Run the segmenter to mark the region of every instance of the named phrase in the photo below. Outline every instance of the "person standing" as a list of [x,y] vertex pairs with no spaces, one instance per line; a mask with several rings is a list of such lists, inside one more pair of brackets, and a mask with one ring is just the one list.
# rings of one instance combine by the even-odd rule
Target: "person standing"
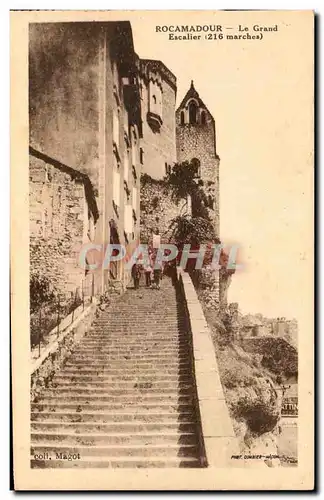
[[135,262],[133,266],[132,265],[132,270],[131,272],[134,284],[134,289],[138,289],[139,288],[140,274],[140,266],[138,262]]
[[160,289],[161,270],[159,267],[158,269],[154,269],[153,273],[154,277],[154,284],[156,289]]
[[150,263],[148,263],[144,265],[144,269],[146,284],[147,287],[150,287],[152,282],[151,278],[152,272],[152,268]]

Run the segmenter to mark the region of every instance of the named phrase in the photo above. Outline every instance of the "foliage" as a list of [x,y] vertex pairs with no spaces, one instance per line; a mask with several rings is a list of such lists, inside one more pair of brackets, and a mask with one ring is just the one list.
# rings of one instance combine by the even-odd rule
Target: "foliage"
[[[82,298],[79,293],[71,294],[66,294],[66,296],[59,295],[53,291],[49,291],[49,294],[43,296],[41,302],[40,300],[32,311],[31,309],[30,324],[30,339],[32,348],[41,343],[47,343],[46,339],[49,332],[55,328],[61,321],[69,315],[82,304]],[[47,285],[45,290],[48,290]]]
[[285,375],[286,377],[297,376],[298,372],[298,353],[296,349],[283,339],[279,338],[264,338],[258,340],[263,355],[262,360],[262,365],[269,370],[278,375]]
[[210,207],[212,201],[209,196],[207,196],[203,188],[204,184],[202,180],[197,178],[197,165],[192,161],[190,162],[186,161],[181,163],[176,163],[168,173],[165,178],[166,183],[172,187],[172,198],[177,204],[182,199],[187,199],[190,195],[192,202],[192,211],[193,217],[197,217],[209,219],[208,210],[206,209]]
[[222,382],[224,386],[228,389],[233,389],[237,387],[247,387],[255,385],[255,376],[251,375],[248,371],[246,374],[244,370],[241,365],[240,371],[235,371],[231,368],[225,368],[222,375]]
[[250,430],[259,435],[272,431],[278,422],[280,414],[274,400],[272,404],[271,404],[263,399],[262,395],[260,395],[256,398],[252,398],[246,395],[245,395],[234,404],[232,404],[231,408],[233,416],[238,420],[243,419],[245,420]]
[[214,229],[210,220],[202,217],[191,217],[188,215],[183,215],[175,218],[171,221],[170,228],[172,232],[171,240],[180,245],[186,244],[197,245],[203,243],[207,243],[215,239]]
[[164,180],[156,179],[152,178],[149,174],[145,173],[143,174],[142,174],[140,178],[140,182],[142,186],[143,187],[148,184],[154,184],[162,186],[165,185],[165,181]]
[[32,347],[46,341],[46,335],[61,321],[70,314],[78,307],[82,304],[82,298],[78,289],[75,293],[70,293],[63,296],[51,285],[49,278],[43,276],[38,273],[33,273],[30,278],[30,338]]
[[51,286],[50,282],[48,278],[37,273],[30,276],[30,308],[32,313],[39,309],[42,305],[47,304],[54,300],[55,294],[55,290]]

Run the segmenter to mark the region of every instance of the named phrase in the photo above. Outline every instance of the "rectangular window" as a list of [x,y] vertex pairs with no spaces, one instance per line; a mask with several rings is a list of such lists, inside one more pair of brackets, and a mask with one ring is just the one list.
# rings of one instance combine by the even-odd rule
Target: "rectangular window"
[[117,207],[121,206],[120,205],[120,173],[116,171],[114,171],[113,174],[113,200]]
[[113,114],[113,140],[117,147],[119,148],[119,115],[118,110],[114,109]]
[[143,164],[144,162],[144,153],[143,148],[140,148],[140,163]]
[[131,234],[133,231],[133,222],[132,211],[132,207],[130,204],[126,204],[124,208],[125,209],[124,214],[124,230],[126,234]]
[[136,213],[137,203],[137,188],[135,187],[133,187],[132,194],[132,207],[135,211]]
[[118,97],[119,97],[120,89],[119,81],[119,77],[117,65],[116,61],[114,61],[113,64],[113,79],[114,89],[116,92]]
[[132,165],[135,166],[136,166],[136,145],[134,141],[134,140],[133,138],[132,145]]
[[136,184],[137,178],[137,174],[136,170],[134,166],[132,166],[132,171],[134,182],[134,184]]
[[128,151],[125,151],[124,156],[124,179],[127,183],[128,182],[129,170],[129,162]]

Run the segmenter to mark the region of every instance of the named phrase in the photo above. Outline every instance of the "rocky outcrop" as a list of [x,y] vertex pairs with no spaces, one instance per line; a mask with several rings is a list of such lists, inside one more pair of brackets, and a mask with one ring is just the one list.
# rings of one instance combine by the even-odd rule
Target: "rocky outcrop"
[[277,445],[278,425],[281,413],[282,399],[281,392],[276,390],[275,375],[262,366],[262,356],[258,353],[250,353],[245,351],[237,342],[238,331],[233,332],[233,322],[239,330],[239,324],[230,320],[231,316],[228,312],[225,321],[221,320],[218,312],[204,307],[206,318],[212,332],[213,341],[218,361],[220,376],[227,404],[229,408],[236,434],[239,440],[241,454],[248,455],[260,455],[265,463],[271,467],[279,465],[278,459],[274,457],[278,454]]

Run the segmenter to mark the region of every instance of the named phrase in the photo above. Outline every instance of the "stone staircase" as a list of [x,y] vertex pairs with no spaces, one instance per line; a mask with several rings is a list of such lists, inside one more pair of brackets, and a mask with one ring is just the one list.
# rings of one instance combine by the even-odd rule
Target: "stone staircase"
[[190,335],[186,328],[186,319],[175,289],[168,278],[163,278],[160,290],[147,289],[142,285],[139,290],[129,289],[110,310],[103,312],[77,346],[60,371],[56,373],[49,388],[45,389],[31,406],[31,466],[36,468],[93,467],[200,467],[199,429],[194,402],[195,388],[191,365],[191,346]]

